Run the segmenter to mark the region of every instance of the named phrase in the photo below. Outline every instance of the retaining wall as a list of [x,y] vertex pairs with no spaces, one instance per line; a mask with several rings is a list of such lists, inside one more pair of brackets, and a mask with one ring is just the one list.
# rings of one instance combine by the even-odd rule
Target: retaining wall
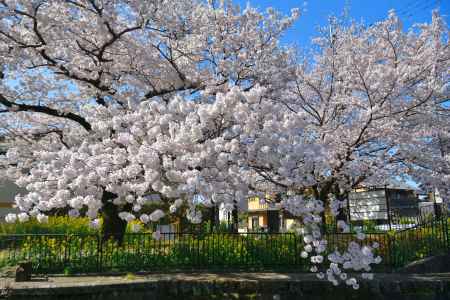
[[205,274],[155,274],[143,276],[108,277],[53,277],[45,281],[38,281],[22,283],[16,283],[6,280],[2,283],[3,289],[1,298],[12,300],[107,300],[175,300],[238,299],[289,300],[293,299],[322,300],[338,300],[359,299],[382,300],[441,300],[450,299],[450,274],[421,275],[403,274],[378,274],[375,280],[361,283],[360,289],[356,291],[347,287],[334,287],[329,282],[317,280],[310,274],[250,273],[216,274]]

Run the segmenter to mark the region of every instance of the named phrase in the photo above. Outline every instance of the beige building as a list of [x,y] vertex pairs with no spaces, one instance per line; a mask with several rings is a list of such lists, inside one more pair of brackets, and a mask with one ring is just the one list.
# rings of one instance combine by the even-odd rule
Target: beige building
[[279,232],[283,232],[288,230],[292,228],[296,221],[290,214],[285,211],[281,209],[279,203],[272,202],[266,201],[257,197],[250,197],[248,200],[248,231],[256,231]]

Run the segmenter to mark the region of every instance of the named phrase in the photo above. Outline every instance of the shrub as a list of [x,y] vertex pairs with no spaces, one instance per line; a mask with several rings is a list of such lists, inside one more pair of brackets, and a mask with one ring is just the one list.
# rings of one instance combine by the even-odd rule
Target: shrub
[[[0,234],[77,234],[95,234],[100,232],[100,230],[90,227],[88,218],[73,218],[66,216],[50,216],[47,223],[39,223],[37,220],[33,219],[23,223],[18,222],[10,224],[8,223],[0,223]],[[148,228],[144,227],[144,224],[137,220],[136,220],[127,224],[126,232],[131,234],[133,225],[138,225],[142,228],[141,232],[151,232]]]
[[31,219],[28,221],[23,223],[17,222],[12,224],[4,223],[0,224],[0,234],[76,234],[90,234],[98,232],[98,231],[90,227],[88,218],[71,218],[67,216],[53,216],[49,218],[48,223],[39,223],[36,219]]
[[181,268],[189,268],[210,269],[215,267],[226,268],[265,268],[269,267],[298,268],[302,266],[303,262],[299,255],[303,246],[299,239],[295,239],[293,235],[249,235],[223,234],[179,235],[177,239],[154,240],[150,234],[129,234],[125,236],[123,246],[111,240],[102,242],[100,235],[42,235],[11,237],[4,237],[0,244],[8,245],[4,252],[4,258],[0,257],[0,266],[15,264],[19,260],[32,260],[34,272],[69,273],[107,271],[130,271],[155,270]]

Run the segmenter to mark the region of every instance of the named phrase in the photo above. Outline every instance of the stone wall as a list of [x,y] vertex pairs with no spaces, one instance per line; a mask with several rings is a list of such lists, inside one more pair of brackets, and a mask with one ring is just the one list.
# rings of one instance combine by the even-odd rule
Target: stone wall
[[415,273],[413,274],[439,273],[450,272],[450,254],[445,255],[440,255],[427,258],[416,261],[409,264],[397,271],[400,273]]
[[330,283],[317,280],[309,274],[241,273],[237,274],[157,274],[134,277],[130,279],[126,277],[71,277],[51,278],[46,282],[39,282],[19,283],[5,282],[3,298],[13,300],[82,300],[177,300],[238,299],[287,300],[296,299],[319,300],[340,300],[359,299],[382,300],[439,300],[450,299],[450,274],[430,275],[394,275],[390,274],[378,275],[375,280],[361,283],[361,288],[357,291],[344,287],[333,287]]

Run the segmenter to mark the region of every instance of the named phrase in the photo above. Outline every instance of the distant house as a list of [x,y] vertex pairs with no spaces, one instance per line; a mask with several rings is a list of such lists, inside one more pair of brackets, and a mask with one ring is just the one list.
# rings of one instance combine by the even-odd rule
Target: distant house
[[416,191],[411,188],[403,187],[388,186],[384,187],[359,187],[349,194],[348,201],[348,209],[350,221],[360,221],[369,220],[388,221],[393,217],[407,217],[419,215],[419,199]]
[[424,202],[419,203],[419,208],[421,213],[425,215],[427,214],[430,215],[437,215],[450,213],[450,203],[444,200],[441,195],[438,189],[434,189],[434,190],[429,192],[423,197],[424,201]]
[[248,231],[282,232],[290,229],[295,223],[295,219],[287,212],[281,209],[280,204],[262,199],[257,197],[249,197],[248,200]]

